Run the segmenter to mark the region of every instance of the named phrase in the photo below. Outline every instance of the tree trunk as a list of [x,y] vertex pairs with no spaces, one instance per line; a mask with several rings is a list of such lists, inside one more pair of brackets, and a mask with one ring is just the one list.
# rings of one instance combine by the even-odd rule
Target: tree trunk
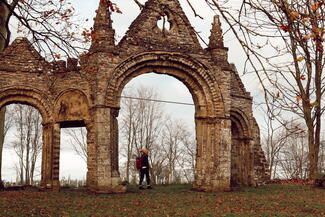
[[308,129],[308,139],[309,151],[308,155],[309,163],[309,179],[316,179],[317,173],[318,156],[318,152],[316,146],[315,148],[314,130],[312,126],[312,129]]
[[[0,54],[8,44],[9,35],[8,34],[7,26],[7,22],[9,18],[9,14],[10,14],[8,9],[3,2],[0,2]],[[3,151],[4,133],[5,111],[5,108],[0,108],[0,184],[2,181],[2,155]]]
[[9,39],[9,35],[7,27],[8,20],[10,15],[10,12],[5,4],[6,3],[4,3],[0,1],[0,51],[1,53],[8,44]]

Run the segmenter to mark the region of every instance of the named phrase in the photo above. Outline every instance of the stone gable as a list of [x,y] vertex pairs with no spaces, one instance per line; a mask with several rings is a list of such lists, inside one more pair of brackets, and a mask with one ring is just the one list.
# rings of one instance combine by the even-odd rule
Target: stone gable
[[[136,46],[150,50],[162,50],[188,52],[197,53],[203,50],[200,45],[195,32],[177,0],[163,1],[165,0],[153,0],[151,1],[147,1],[139,16],[134,20],[126,34],[122,39],[118,45],[123,49],[127,49],[131,46]],[[165,23],[167,28],[167,21],[169,24],[168,29],[161,28],[158,27],[157,23],[160,19],[162,23],[165,16]]]

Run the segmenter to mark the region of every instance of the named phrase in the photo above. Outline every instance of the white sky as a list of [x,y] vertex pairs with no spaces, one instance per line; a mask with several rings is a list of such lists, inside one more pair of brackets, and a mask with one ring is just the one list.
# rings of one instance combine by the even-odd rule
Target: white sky
[[[163,100],[186,102],[193,103],[191,95],[186,87],[180,82],[173,77],[153,74],[151,73],[134,78],[127,86],[131,85],[135,87],[141,85],[151,87],[155,87]],[[86,176],[86,164],[81,158],[74,153],[65,135],[63,130],[61,130],[61,143],[62,149],[60,159],[60,177],[67,177],[70,175],[73,180],[75,178],[82,179]],[[205,18],[201,19],[193,16],[193,13],[186,3],[186,0],[180,0],[182,7],[196,31],[200,32],[201,36],[207,43],[214,14],[206,5],[204,0],[190,0],[198,13]],[[131,0],[115,0],[123,14],[112,13],[113,27],[116,32],[116,39],[119,40],[121,39],[131,23],[139,13],[139,7]],[[224,36],[225,46],[229,48],[229,63],[235,63],[240,75],[242,74],[244,59],[244,55],[239,45],[236,41],[229,33]],[[169,114],[173,117],[182,119],[188,124],[189,128],[194,129],[194,106],[186,106],[166,104],[165,107]],[[76,0],[71,0],[79,16],[84,20],[89,19],[88,23],[88,27],[92,26],[95,11],[98,6],[99,0],[84,1]],[[7,138],[4,151],[3,172],[3,179],[10,181],[14,181],[16,176],[13,169],[16,161],[13,151],[6,148],[11,140]],[[260,98],[258,84],[256,79],[250,76],[242,77],[245,87],[255,97]],[[235,5],[240,0],[232,0]],[[146,2],[142,0],[141,2]]]

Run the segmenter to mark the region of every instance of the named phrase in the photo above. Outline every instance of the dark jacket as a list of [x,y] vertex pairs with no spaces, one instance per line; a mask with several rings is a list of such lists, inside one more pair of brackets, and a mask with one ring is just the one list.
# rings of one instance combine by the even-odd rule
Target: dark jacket
[[149,168],[149,166],[148,155],[146,154],[142,154],[141,159],[141,167],[144,168],[144,167]]

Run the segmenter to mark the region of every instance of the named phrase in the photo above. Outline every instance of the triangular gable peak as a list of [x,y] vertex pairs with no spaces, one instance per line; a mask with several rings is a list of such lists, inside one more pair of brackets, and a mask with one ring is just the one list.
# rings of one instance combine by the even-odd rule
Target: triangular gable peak
[[38,72],[36,73],[44,72],[44,70],[48,68],[50,64],[39,54],[28,40],[27,38],[18,38],[14,40],[12,44],[5,49],[0,55],[0,71],[10,71],[14,72],[18,71],[27,72]]
[[[140,14],[133,22],[130,26],[128,31],[119,44],[122,49],[127,49],[130,45],[139,46],[147,50],[163,50],[174,51],[191,52],[195,53],[203,50],[199,42],[194,29],[183,11],[178,1],[179,0],[148,0],[145,5]],[[158,22],[161,22],[161,26],[159,26]]]
[[245,88],[241,80],[237,70],[234,64],[231,64],[232,71],[231,84],[231,94],[234,96],[243,96],[249,98],[251,98],[250,94]]

